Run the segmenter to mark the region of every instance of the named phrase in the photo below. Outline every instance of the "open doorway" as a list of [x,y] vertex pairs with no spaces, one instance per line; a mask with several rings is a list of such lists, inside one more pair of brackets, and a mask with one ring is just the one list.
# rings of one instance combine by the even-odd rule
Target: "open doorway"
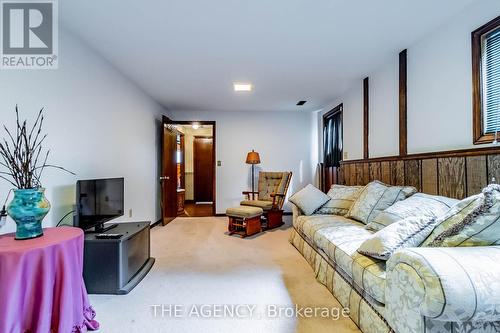
[[163,221],[164,225],[178,216],[188,217],[215,216],[216,187],[215,182],[215,122],[209,121],[172,121],[164,116],[163,123],[162,172],[162,199]]

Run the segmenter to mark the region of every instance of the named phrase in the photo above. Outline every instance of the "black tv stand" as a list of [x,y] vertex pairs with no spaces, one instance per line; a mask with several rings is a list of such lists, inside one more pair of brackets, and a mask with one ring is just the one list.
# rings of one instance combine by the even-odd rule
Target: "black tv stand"
[[84,265],[83,274],[86,287],[88,292],[92,294],[126,294],[136,286],[147,274],[153,265],[155,259],[150,257],[150,222],[131,222],[127,223],[120,223],[112,225],[111,228],[117,228],[112,232],[123,236],[116,239],[102,239],[96,238],[97,233],[86,233],[84,245]]

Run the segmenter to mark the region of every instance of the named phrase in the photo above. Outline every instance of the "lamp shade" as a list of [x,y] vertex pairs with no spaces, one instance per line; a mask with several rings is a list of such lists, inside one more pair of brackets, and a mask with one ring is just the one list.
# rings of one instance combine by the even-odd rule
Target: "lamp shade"
[[249,164],[260,164],[260,158],[259,153],[253,150],[247,154],[246,163]]

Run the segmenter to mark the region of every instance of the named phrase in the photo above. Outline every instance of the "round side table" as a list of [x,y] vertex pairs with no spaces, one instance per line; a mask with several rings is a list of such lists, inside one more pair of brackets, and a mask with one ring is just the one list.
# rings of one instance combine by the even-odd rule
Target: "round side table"
[[99,329],[99,323],[94,320],[95,313],[90,305],[82,276],[83,268],[83,231],[77,228],[69,227],[44,229],[44,235],[39,238],[27,240],[15,240],[13,234],[0,235],[0,332],[21,332],[44,333],[51,332],[58,333],[81,332]]

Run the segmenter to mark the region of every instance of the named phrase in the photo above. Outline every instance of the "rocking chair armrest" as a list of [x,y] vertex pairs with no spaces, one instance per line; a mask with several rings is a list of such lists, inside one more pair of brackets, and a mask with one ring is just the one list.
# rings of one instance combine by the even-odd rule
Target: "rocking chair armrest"
[[[272,209],[281,208],[278,206],[279,202],[280,201],[276,202],[276,201],[282,198],[284,199],[286,196],[285,194],[273,193],[271,193],[270,196],[273,200],[272,206],[274,208]],[[281,203],[280,207],[282,205]]]
[[247,200],[254,200],[257,194],[258,197],[258,192],[256,191],[244,191],[241,193],[247,197]]

